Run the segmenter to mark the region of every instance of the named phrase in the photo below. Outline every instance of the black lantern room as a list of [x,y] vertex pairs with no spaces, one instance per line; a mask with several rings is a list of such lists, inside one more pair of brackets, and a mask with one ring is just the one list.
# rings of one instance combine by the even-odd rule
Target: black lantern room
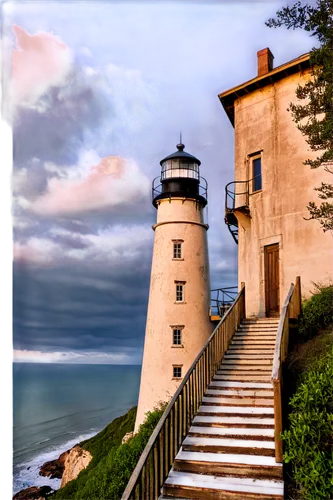
[[207,182],[201,177],[199,168],[202,163],[196,157],[184,151],[185,145],[181,143],[177,145],[177,151],[160,161],[161,169],[161,176],[154,179],[152,188],[153,194],[153,205],[157,208],[157,200],[165,198],[173,198],[178,197],[196,199],[204,207],[207,203]]

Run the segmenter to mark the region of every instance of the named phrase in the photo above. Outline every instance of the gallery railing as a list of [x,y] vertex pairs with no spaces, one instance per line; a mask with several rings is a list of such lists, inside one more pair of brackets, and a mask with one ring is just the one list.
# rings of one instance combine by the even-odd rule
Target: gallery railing
[[[152,184],[152,198],[153,200],[157,197],[163,194],[167,194],[163,190],[163,185],[161,181],[161,176],[157,176],[159,177],[154,178]],[[208,183],[204,177],[198,176],[199,183],[198,184],[198,195],[207,200]],[[196,178],[192,174],[191,170],[181,172],[180,179],[189,178]],[[177,180],[176,176],[173,177],[173,179]]]
[[183,440],[186,436],[192,421],[200,406],[206,389],[217,369],[228,347],[230,341],[245,316],[245,286],[243,286],[232,306],[223,317],[192,364],[153,432],[144,450],[124,492],[121,500],[157,500],[160,495],[160,490],[166,479]]
[[295,285],[291,284],[289,291],[282,310],[278,326],[276,342],[274,354],[272,374],[272,379],[274,398],[275,435],[275,458],[276,462],[282,462],[283,456],[283,450],[282,441],[280,435],[283,429],[282,414],[282,390],[283,386],[282,371],[283,364],[288,354],[290,324],[297,319],[301,311],[301,284],[300,277],[297,277]]

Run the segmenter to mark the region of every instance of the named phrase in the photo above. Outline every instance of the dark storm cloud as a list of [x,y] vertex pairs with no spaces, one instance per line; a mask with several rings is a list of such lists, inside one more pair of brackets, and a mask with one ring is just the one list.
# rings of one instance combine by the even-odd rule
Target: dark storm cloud
[[128,348],[142,349],[148,296],[150,267],[150,253],[133,262],[130,268],[121,269],[116,266],[112,269],[91,267],[87,264],[68,267],[38,268],[21,264],[14,264],[14,348],[21,349],[51,351],[81,350],[86,351],[122,351]]

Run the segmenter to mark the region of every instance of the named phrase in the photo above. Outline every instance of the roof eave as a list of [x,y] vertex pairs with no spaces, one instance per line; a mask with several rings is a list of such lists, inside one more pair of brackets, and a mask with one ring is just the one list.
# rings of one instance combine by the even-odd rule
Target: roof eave
[[221,93],[218,96],[233,126],[234,126],[234,104],[235,100],[243,96],[273,83],[281,79],[305,68],[310,67],[310,54],[308,53],[282,65],[263,75],[258,76],[242,84]]

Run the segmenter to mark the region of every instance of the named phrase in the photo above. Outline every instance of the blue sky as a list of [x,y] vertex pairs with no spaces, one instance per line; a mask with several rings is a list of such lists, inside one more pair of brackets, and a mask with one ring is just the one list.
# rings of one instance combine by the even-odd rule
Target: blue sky
[[[93,2],[11,1],[2,3],[3,93],[3,117],[12,126],[14,150],[12,179],[14,235],[14,346],[17,360],[50,362],[141,363],[153,238],[151,227],[157,215],[150,198],[150,181],[159,174],[159,160],[174,151],[181,131],[187,151],[202,160],[201,173],[208,181],[208,238],[212,288],[237,284],[237,248],[223,221],[224,187],[233,177],[233,129],[217,97],[218,93],[257,76],[257,50],[269,46],[275,57],[275,67],[310,50],[314,41],[304,32],[268,29],[264,23],[285,2],[163,1],[122,1]],[[13,71],[10,79],[12,57]]]

